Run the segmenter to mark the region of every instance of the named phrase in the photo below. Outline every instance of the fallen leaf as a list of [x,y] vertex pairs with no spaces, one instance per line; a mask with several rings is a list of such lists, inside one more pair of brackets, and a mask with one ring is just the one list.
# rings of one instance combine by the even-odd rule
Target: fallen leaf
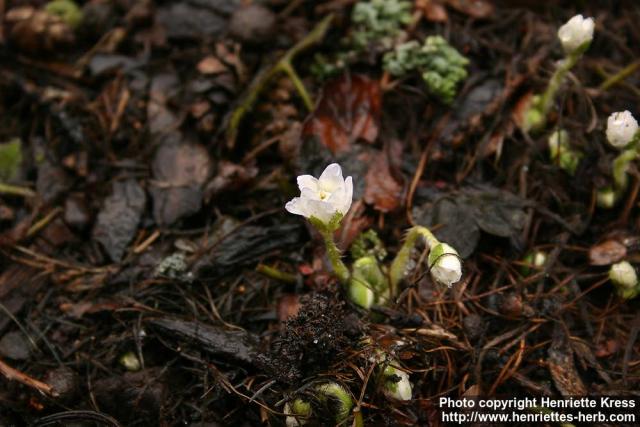
[[437,0],[416,0],[415,8],[421,11],[426,19],[431,22],[447,22],[449,18],[446,10],[441,1]]
[[154,180],[150,189],[153,200],[153,212],[156,222],[160,225],[171,225],[181,218],[198,212],[202,204],[203,196],[203,186],[211,172],[211,160],[208,152],[202,145],[180,142],[180,135],[175,135],[157,149],[152,164],[152,168]]
[[222,72],[227,71],[227,67],[217,58],[214,56],[207,56],[200,61],[197,66],[197,70],[202,74],[217,74]]
[[556,387],[565,398],[580,396],[586,396],[587,390],[576,368],[572,351],[563,332],[558,324],[556,324],[553,334],[552,344],[548,351],[547,365]]
[[125,181],[114,181],[112,194],[105,199],[102,208],[97,217],[97,221],[93,231],[93,238],[101,243],[109,256],[114,261],[120,261],[128,245],[133,238],[136,231],[146,204],[146,195],[142,187],[133,178]]
[[301,307],[301,303],[299,301],[299,296],[296,294],[284,294],[280,299],[277,307],[278,319],[283,322],[297,315]]
[[487,18],[493,15],[495,10],[494,4],[487,0],[445,0],[446,4],[456,10],[477,19]]
[[321,97],[316,109],[304,123],[302,135],[306,138],[315,137],[335,154],[342,151],[350,150],[351,144],[359,139],[372,143],[376,140],[379,130],[378,124],[381,106],[381,93],[378,82],[361,75],[350,75],[346,74],[328,82],[323,88]]
[[[374,206],[375,209],[382,212],[389,212],[394,210],[399,207],[403,194],[403,185],[393,176],[389,162],[389,155],[385,152],[380,152],[374,158],[365,177],[366,183],[364,198],[365,202]],[[393,144],[396,148],[391,148],[395,151],[402,150],[402,144]]]
[[209,201],[213,197],[222,192],[227,191],[241,190],[245,185],[257,175],[258,171],[257,167],[240,165],[227,161],[221,161],[218,166],[218,171],[216,176],[207,184],[205,192],[205,200]]
[[612,264],[621,260],[626,257],[627,251],[626,246],[616,240],[608,240],[591,247],[589,251],[589,256],[590,264],[594,266],[603,266]]

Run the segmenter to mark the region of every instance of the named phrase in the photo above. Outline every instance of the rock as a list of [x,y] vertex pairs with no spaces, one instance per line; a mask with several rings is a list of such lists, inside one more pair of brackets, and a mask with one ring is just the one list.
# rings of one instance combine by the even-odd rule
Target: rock
[[275,33],[276,25],[276,16],[272,11],[258,4],[253,4],[237,9],[232,15],[229,26],[229,32],[231,36],[244,43],[255,44],[260,44],[268,42],[272,39]]
[[31,351],[30,347],[23,333],[18,331],[13,331],[4,335],[0,341],[0,355],[15,360],[25,360],[29,358]]

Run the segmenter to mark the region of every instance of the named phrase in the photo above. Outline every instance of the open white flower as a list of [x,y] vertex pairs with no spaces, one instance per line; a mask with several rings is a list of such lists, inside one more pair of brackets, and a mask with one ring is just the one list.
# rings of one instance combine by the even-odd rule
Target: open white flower
[[581,15],[577,15],[573,17],[558,30],[558,37],[560,40],[566,54],[571,54],[575,52],[579,49],[583,48],[589,44],[593,38],[594,28],[594,22],[592,18],[585,18]]
[[607,125],[606,134],[608,142],[613,146],[617,148],[623,148],[631,142],[638,131],[638,123],[629,111],[625,111],[621,112],[616,112],[610,115],[607,121]]
[[343,178],[340,165],[333,163],[326,167],[318,179],[310,175],[302,175],[297,178],[297,182],[301,192],[300,197],[296,197],[286,204],[285,209],[291,213],[310,218],[314,217],[326,224],[330,223],[336,213],[345,215],[351,207],[353,194],[353,183],[351,177]]
[[437,282],[448,286],[449,287],[460,280],[462,275],[462,268],[459,256],[456,250],[446,243],[440,243],[431,249],[428,258],[428,265],[429,265],[432,278]]

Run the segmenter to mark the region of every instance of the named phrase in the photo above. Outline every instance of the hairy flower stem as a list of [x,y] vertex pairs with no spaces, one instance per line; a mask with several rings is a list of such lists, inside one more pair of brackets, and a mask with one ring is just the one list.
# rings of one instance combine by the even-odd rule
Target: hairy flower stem
[[430,249],[440,243],[438,240],[428,228],[421,226],[414,226],[409,230],[403,245],[397,254],[391,265],[389,273],[391,298],[394,298],[397,294],[398,285],[404,276],[410,259],[412,251],[416,245],[420,237],[424,238]]
[[341,254],[334,240],[332,231],[326,230],[318,229],[323,238],[327,252],[328,257],[331,263],[335,273],[343,285],[348,284],[350,274],[348,269],[342,261],[341,258]]
[[539,107],[543,118],[543,125],[546,120],[547,115],[551,108],[557,92],[570,69],[574,67],[581,55],[581,53],[572,53],[565,59],[561,61],[552,76],[544,93],[542,94]]
[[625,150],[616,157],[613,162],[613,175],[615,186],[615,190],[617,194],[623,193],[626,189],[628,185],[628,180],[627,171],[630,163],[638,157],[638,152],[634,146],[632,148]]

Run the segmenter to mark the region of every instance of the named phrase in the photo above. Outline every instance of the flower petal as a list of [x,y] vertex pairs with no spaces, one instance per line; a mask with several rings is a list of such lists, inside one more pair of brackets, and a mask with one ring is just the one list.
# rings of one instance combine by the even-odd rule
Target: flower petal
[[314,216],[321,221],[326,224],[331,220],[336,211],[336,209],[329,203],[325,201],[309,199],[305,201],[307,206],[308,217]]
[[331,193],[344,186],[344,181],[341,168],[337,163],[333,163],[326,167],[319,178],[319,187],[320,189]]
[[340,210],[345,216],[350,208],[352,204],[353,194],[353,184],[352,177],[350,176],[345,179],[345,193],[346,193],[343,204]]
[[308,218],[309,217],[308,213],[307,205],[306,201],[299,197],[295,197],[285,205],[285,209],[289,212],[293,214],[300,215],[304,216]]
[[311,189],[313,191],[317,193],[318,191],[318,179],[310,175],[302,175],[297,177],[297,183],[300,190],[301,191],[305,188]]

